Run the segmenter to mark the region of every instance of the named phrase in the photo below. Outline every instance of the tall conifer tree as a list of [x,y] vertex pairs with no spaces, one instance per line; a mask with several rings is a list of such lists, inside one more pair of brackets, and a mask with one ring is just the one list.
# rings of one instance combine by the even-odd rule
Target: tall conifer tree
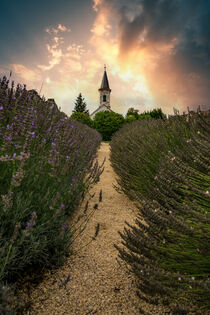
[[89,110],[86,109],[86,105],[87,106],[85,101],[84,98],[83,98],[81,93],[80,92],[76,100],[75,105],[73,112],[73,113],[78,112],[80,112],[85,113],[89,115]]

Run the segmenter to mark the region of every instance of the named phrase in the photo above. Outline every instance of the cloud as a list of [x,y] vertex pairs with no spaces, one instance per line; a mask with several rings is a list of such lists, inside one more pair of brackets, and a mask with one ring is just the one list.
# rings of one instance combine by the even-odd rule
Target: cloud
[[32,70],[28,68],[21,64],[14,64],[10,65],[15,74],[20,77],[25,81],[30,81],[34,82],[39,81],[41,77],[40,72],[36,70]]
[[[149,107],[152,101],[152,96],[147,86],[147,83],[139,69],[133,64],[134,56],[131,58],[133,62],[129,64],[128,60],[122,60],[120,53],[120,43],[118,35],[120,19],[120,8],[115,6],[116,2],[110,1],[103,1],[97,8],[97,13],[92,30],[91,29],[92,35],[89,42],[92,49],[95,53],[94,54],[95,59],[102,65],[106,63],[108,67],[109,78],[112,83],[112,87],[115,94],[113,106],[113,110],[121,111],[128,99],[133,102],[129,105],[132,106],[135,98],[135,104],[147,104]],[[134,95],[134,98],[130,95]]]
[[118,37],[119,57],[125,65],[131,68],[136,67],[143,75],[147,81],[148,87],[157,103],[168,106],[174,102],[184,109],[188,105],[197,106],[200,102],[204,102],[210,105],[208,84],[210,77],[210,1],[198,1],[194,0],[190,1],[172,0],[140,0],[131,2],[115,1],[114,6],[117,12],[118,22]]
[[53,28],[55,27],[48,27],[44,30],[48,33],[51,34],[55,33],[53,34],[58,34],[60,32],[71,32],[71,29],[66,27],[67,26],[61,25],[63,24],[58,24],[57,27]]
[[209,92],[210,70],[210,17],[209,13],[210,1],[152,0],[93,0],[92,5],[95,18],[91,28],[85,29],[86,42],[82,44],[78,38],[74,41],[74,35],[68,27],[62,24],[45,28],[45,45],[47,57],[43,63],[40,55],[37,64],[37,68],[28,68],[22,65],[16,65],[16,69],[20,76],[26,80],[36,80],[38,86],[38,79],[45,82],[42,91],[49,97],[54,97],[63,110],[70,114],[77,96],[81,92],[86,99],[90,112],[99,105],[99,96],[98,92],[103,74],[103,65],[106,64],[110,86],[112,90],[111,97],[111,105],[113,110],[117,112],[126,112],[129,107],[135,107],[141,112],[161,106],[165,113],[172,113],[173,107],[185,110],[188,105],[195,108],[199,104],[210,104]]
[[57,43],[55,46],[51,46],[48,44],[47,43],[46,47],[51,56],[50,61],[49,59],[49,64],[48,66],[42,65],[38,65],[38,69],[39,68],[44,71],[49,70],[51,70],[54,66],[59,64],[62,58],[63,54],[61,49],[57,49]]
[[93,0],[93,10],[97,12],[98,10],[98,8],[101,4],[102,6],[103,1],[104,0]]
[[50,27],[52,28],[49,27],[45,29],[45,32],[49,34],[48,42],[46,45],[47,50],[49,53],[50,58],[49,59],[49,64],[47,65],[37,65],[40,70],[46,71],[50,70],[61,62],[63,56],[63,52],[61,48],[61,45],[65,43],[65,41],[64,37],[60,35],[60,33],[69,32],[71,31],[71,29],[66,27],[66,26],[59,24],[56,28]]

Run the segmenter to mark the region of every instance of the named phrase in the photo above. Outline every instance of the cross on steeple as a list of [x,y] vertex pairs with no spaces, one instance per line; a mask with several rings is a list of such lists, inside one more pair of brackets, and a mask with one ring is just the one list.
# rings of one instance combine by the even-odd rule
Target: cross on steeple
[[104,71],[106,71],[106,64],[104,64]]

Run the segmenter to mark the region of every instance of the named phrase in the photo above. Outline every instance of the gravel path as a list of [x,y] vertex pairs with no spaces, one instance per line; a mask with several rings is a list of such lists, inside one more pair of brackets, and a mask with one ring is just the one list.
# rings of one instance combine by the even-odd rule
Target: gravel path
[[[120,244],[121,240],[118,231],[122,231],[125,225],[125,220],[132,224],[136,218],[137,210],[132,202],[124,194],[120,194],[114,189],[113,184],[116,184],[115,173],[110,165],[109,156],[109,152],[110,148],[108,143],[102,143],[97,156],[100,165],[106,155],[105,169],[101,176],[100,180],[91,190],[91,196],[95,193],[94,197],[90,199],[87,214],[91,212],[95,204],[98,204],[84,231],[75,241],[73,245],[73,255],[70,256],[64,266],[52,274],[47,274],[44,280],[39,286],[32,290],[31,295],[32,306],[30,314],[64,314],[71,315],[75,314],[84,315],[92,314],[115,315],[121,314],[128,315],[140,314],[138,308],[139,300],[136,296],[135,291],[135,279],[129,274],[124,265],[120,266],[116,259],[118,255],[118,253],[113,244]],[[71,221],[76,222],[78,218],[84,211],[87,198],[78,209]],[[150,308],[150,314],[166,314],[162,311],[154,310]],[[99,195],[102,188],[102,201],[99,203]],[[84,220],[83,216],[77,224]],[[97,233],[97,237],[93,238]]]

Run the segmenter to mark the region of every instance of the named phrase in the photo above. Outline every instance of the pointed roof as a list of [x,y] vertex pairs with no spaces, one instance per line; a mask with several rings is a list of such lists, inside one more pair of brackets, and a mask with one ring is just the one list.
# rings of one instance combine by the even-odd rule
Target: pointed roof
[[106,66],[104,66],[104,72],[101,84],[101,86],[99,90],[106,89],[110,90],[111,92],[111,89],[110,89],[107,75],[106,70]]

